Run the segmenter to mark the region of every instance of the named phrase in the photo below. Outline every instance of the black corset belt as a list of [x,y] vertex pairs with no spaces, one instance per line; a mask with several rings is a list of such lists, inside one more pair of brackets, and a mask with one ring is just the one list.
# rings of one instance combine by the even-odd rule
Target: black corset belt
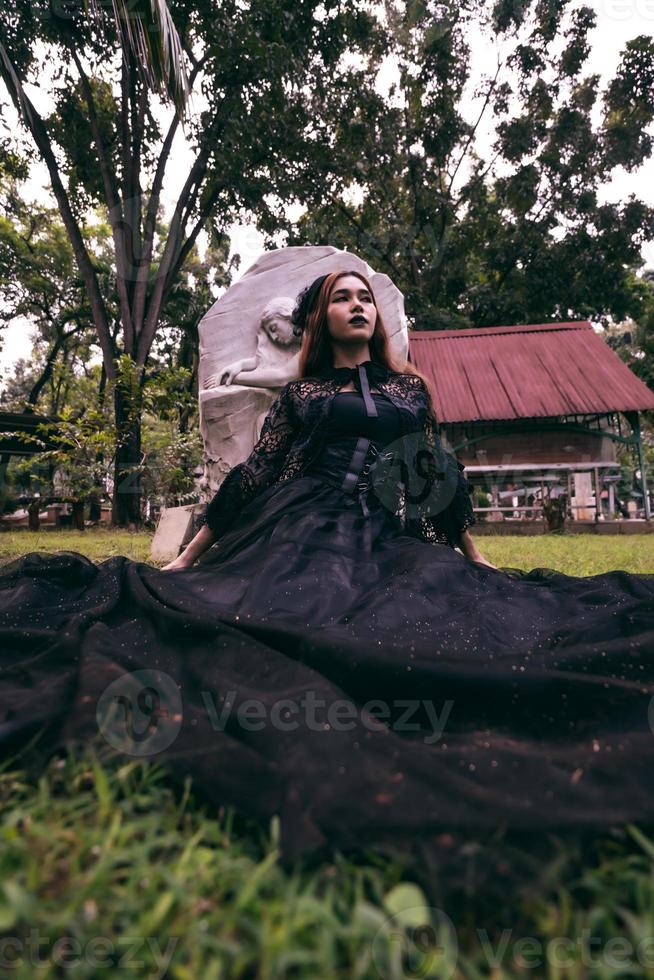
[[358,495],[364,516],[370,516],[367,504],[368,493],[372,492],[373,474],[378,461],[392,459],[393,453],[384,451],[381,445],[366,437],[361,436],[357,438],[352,452],[353,438],[335,441],[325,447],[319,458],[313,462],[306,472],[307,475],[316,476],[347,493]]

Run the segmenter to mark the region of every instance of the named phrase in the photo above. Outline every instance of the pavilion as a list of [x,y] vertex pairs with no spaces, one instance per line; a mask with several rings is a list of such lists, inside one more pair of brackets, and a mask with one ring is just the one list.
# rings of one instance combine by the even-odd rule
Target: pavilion
[[[431,381],[442,442],[464,463],[471,484],[489,489],[495,512],[500,509],[500,494],[506,485],[540,483],[543,500],[546,485],[564,480],[576,520],[599,520],[603,484],[608,484],[609,512],[615,512],[615,485],[621,477],[617,446],[633,447],[640,475],[646,521],[651,518],[639,412],[654,410],[654,394],[603,340],[589,321],[436,331],[414,331],[409,334],[409,361]],[[592,497],[591,477],[596,491]],[[514,512],[514,505],[503,508]]]

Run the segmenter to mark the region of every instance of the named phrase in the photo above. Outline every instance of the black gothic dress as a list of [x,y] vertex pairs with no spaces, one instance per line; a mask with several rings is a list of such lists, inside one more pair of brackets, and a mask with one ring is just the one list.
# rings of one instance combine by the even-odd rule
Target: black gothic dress
[[[615,572],[576,578],[546,568],[496,570],[471,561],[451,547],[406,536],[363,478],[352,487],[348,469],[360,437],[371,439],[373,458],[397,435],[396,407],[376,393],[377,416],[371,418],[357,391],[336,394],[325,451],[305,474],[265,490],[245,507],[233,526],[191,569],[171,573],[117,556],[96,565],[76,553],[31,554],[6,566],[0,579],[0,751],[16,753],[31,739],[44,757],[65,743],[99,737],[125,756],[160,760],[180,782],[189,774],[198,793],[263,821],[280,815],[282,853],[290,858],[320,846],[434,839],[446,829],[604,828],[627,821],[649,822],[654,815],[654,576]],[[460,528],[474,524],[469,497],[457,495],[448,516]]]

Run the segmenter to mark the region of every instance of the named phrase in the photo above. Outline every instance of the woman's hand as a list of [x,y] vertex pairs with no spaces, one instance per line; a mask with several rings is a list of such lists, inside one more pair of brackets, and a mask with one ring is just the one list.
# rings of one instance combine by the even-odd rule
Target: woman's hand
[[162,568],[161,571],[174,571],[187,569],[193,566],[197,558],[213,544],[215,540],[214,532],[205,524],[200,529],[193,539],[186,547],[181,554]]
[[489,567],[498,570],[497,567],[484,558],[482,557],[473,559],[469,559],[476,563],[488,566]]
[[166,565],[162,567],[161,571],[174,571],[186,569],[192,566],[193,562],[186,559],[182,554]]

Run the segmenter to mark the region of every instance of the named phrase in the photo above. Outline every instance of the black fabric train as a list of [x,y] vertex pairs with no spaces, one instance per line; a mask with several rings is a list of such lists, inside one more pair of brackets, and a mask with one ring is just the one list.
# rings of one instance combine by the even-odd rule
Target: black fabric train
[[[4,567],[0,580],[0,752],[17,752],[34,734],[36,765],[63,744],[95,737],[125,756],[160,760],[180,784],[189,775],[197,792],[263,821],[280,815],[282,855],[288,859],[323,846],[387,845],[406,850],[417,842],[437,859],[441,832],[594,828],[654,818],[654,576],[615,571],[579,578],[546,568],[497,570],[469,560],[452,547],[464,526],[474,523],[462,470],[438,443],[419,379],[379,374],[370,363],[352,372],[288,384],[271,409],[254,452],[230,473],[207,512],[219,538],[192,569],[168,572],[118,556],[95,565],[76,553],[31,554]],[[353,375],[356,392],[338,391]]]

